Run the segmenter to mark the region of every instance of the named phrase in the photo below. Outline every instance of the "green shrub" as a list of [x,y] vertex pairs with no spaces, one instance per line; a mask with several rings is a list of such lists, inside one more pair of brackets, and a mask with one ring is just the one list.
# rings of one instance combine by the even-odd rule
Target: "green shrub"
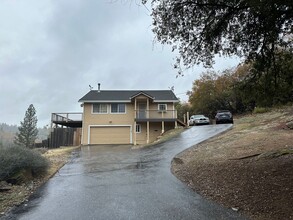
[[269,111],[269,108],[261,107],[255,107],[253,111],[253,113],[257,114],[260,113],[265,113]]
[[49,166],[49,163],[47,159],[41,156],[41,154],[37,152],[23,147],[17,146],[10,146],[12,147],[8,147],[0,148],[0,180],[6,180],[13,176],[22,171],[30,172],[33,177],[45,172]]
[[33,150],[41,154],[41,155],[47,152],[48,150],[48,148],[34,148]]

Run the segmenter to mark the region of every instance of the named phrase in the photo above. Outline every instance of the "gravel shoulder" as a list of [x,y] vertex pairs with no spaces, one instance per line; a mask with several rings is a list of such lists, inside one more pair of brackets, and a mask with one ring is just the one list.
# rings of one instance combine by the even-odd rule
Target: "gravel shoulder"
[[225,133],[195,146],[183,152],[172,161],[172,171],[174,175],[204,197],[217,202],[236,211],[238,211],[251,218],[260,220],[271,219],[293,219],[293,211],[292,207],[293,201],[293,130],[287,127],[286,123],[293,120],[293,106],[280,109],[276,109],[266,113],[242,116],[235,119],[233,128]]

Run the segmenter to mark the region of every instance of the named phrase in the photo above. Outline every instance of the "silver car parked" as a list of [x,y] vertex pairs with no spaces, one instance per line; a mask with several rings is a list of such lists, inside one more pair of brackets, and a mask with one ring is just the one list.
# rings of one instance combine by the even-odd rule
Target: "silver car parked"
[[193,115],[190,117],[189,124],[190,125],[205,125],[210,124],[210,122],[209,118],[203,115]]

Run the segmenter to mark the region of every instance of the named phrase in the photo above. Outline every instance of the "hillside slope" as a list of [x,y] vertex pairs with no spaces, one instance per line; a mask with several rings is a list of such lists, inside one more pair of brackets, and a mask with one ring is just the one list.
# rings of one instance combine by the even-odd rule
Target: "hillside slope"
[[223,134],[193,147],[177,156],[182,160],[173,160],[172,165],[172,171],[178,178],[185,182],[193,189],[203,196],[222,204],[225,206],[241,212],[252,219],[293,219],[293,211],[292,207],[293,201],[293,131],[286,126],[286,122],[293,121],[293,106],[280,109],[276,109],[266,113],[243,116],[235,119],[235,123],[233,129]]

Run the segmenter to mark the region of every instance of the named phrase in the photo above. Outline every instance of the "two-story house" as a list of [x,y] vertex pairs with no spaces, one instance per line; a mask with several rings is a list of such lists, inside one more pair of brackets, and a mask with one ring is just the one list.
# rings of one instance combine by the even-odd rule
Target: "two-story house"
[[177,127],[177,113],[175,107],[175,105],[179,100],[171,90],[146,90],[142,91],[132,90],[99,90],[91,90],[78,101],[82,103],[83,108],[82,131],[82,138],[81,142],[83,145],[92,144],[145,144],[150,143],[156,140],[158,136],[171,129]]

